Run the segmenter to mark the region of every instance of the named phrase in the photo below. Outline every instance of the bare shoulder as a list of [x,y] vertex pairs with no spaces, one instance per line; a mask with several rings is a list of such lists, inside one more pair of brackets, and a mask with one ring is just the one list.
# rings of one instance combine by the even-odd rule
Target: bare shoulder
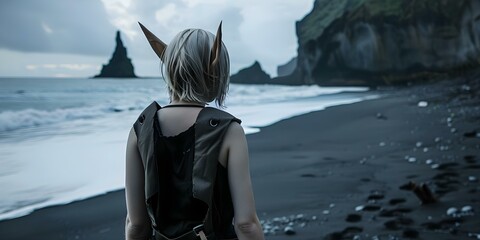
[[130,130],[128,138],[128,144],[135,144],[136,146],[137,138],[136,133],[134,129],[134,128],[133,126]]
[[232,141],[238,139],[244,139],[245,137],[245,133],[243,128],[238,122],[234,121],[232,121],[229,126],[226,133],[225,140],[228,141]]

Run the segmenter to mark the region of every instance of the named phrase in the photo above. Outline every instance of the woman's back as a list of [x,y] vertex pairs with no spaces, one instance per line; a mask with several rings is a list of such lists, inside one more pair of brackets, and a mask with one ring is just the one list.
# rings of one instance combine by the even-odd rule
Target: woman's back
[[[178,33],[168,46],[141,25],[142,29],[154,50],[163,62],[167,74],[165,78],[170,99],[170,105],[162,108],[155,102],[145,109],[134,124],[127,141],[126,162],[126,184],[125,188],[127,204],[126,235],[127,239],[148,239],[153,227],[156,239],[168,239],[179,235],[186,231],[185,236],[177,239],[230,239],[237,234],[239,239],[264,239],[256,213],[248,165],[248,152],[245,135],[238,119],[220,109],[196,107],[214,101],[222,107],[228,89],[229,67],[228,53],[221,40],[221,24],[216,35],[200,29],[188,29]],[[184,104],[197,106],[179,106]]]
[[[192,196],[192,177],[195,143],[195,122],[203,106],[199,105],[181,105],[169,105],[157,111],[156,132],[158,136],[156,143],[157,161],[160,191],[150,200],[156,203],[154,212],[159,216],[158,230],[168,237],[173,238],[181,235],[202,224],[208,209],[208,205]],[[227,170],[219,161],[216,174],[212,207],[216,213],[213,218],[216,235],[232,237],[234,235],[232,222],[233,210],[228,182],[228,175]]]

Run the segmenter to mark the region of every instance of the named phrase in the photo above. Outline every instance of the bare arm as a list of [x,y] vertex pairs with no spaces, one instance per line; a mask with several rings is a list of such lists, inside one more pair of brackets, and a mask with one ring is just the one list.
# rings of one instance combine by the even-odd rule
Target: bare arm
[[263,240],[264,238],[263,232],[256,213],[255,204],[250,176],[249,167],[248,149],[245,134],[242,127],[238,123],[234,122],[230,126],[225,138],[225,144],[227,144],[228,154],[228,166],[227,164],[228,172],[229,184],[231,191],[234,209],[234,217],[235,229],[239,240]]
[[145,204],[144,183],[144,171],[142,162],[137,145],[137,138],[134,129],[132,128],[129,134],[126,150],[126,176],[125,189],[127,210],[127,214],[125,226],[125,234],[127,240],[147,240],[151,235],[151,227]]

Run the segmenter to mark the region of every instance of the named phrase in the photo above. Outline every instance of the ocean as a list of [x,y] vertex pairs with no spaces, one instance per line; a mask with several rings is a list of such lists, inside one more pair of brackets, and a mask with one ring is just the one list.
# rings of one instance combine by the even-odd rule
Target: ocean
[[[10,219],[29,214],[34,210],[57,204],[64,204],[124,188],[125,156],[126,141],[130,128],[143,109],[153,101],[157,101],[161,105],[168,104],[168,96],[163,79],[149,79],[25,78],[0,78],[0,220]],[[242,120],[242,124],[247,134],[253,134],[260,131],[264,127],[284,119],[333,106],[353,103],[378,97],[367,88],[359,87],[280,86],[276,85],[251,85],[231,84],[226,101],[226,110]]]

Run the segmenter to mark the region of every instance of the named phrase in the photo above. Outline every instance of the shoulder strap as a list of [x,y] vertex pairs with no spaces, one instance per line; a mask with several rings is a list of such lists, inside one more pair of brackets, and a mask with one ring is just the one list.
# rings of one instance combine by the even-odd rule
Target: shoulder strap
[[[154,161],[155,157],[154,134],[154,125],[156,113],[160,107],[157,102],[153,101],[139,116],[133,126],[137,137],[137,144],[140,155],[142,159],[143,164],[145,171],[145,194],[146,200],[154,194],[155,194],[158,188],[158,182],[152,179],[157,176],[156,170],[157,171],[156,161]],[[147,178],[153,178],[148,180]]]
[[212,202],[214,186],[217,168],[217,164],[220,150],[225,134],[231,122],[235,121],[236,122],[241,123],[241,121],[230,114],[221,110],[215,108],[207,107],[201,111],[197,119],[195,133],[195,149],[193,171],[192,175],[193,185],[193,196],[209,205],[208,211],[204,221],[204,226],[207,233],[213,232],[212,213]]

